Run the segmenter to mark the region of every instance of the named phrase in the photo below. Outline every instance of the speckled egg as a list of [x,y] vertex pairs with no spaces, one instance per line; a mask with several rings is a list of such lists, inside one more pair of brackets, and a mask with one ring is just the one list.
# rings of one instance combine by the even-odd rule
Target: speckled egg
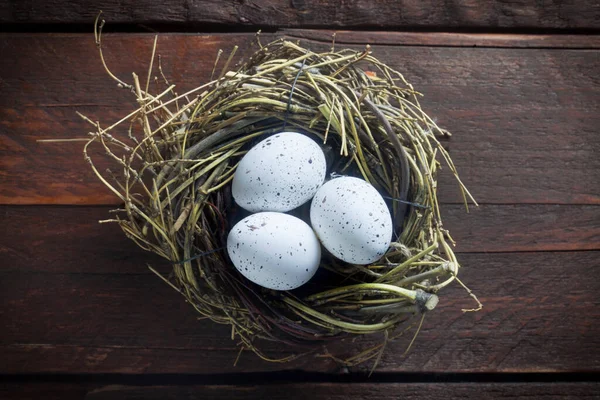
[[310,216],[312,226],[324,247],[336,257],[349,263],[364,265],[374,262],[382,257],[390,246],[393,230],[393,225],[390,212],[383,198],[374,187],[362,179],[351,177],[340,177],[327,182],[318,190],[311,203]]
[[323,152],[317,143],[303,134],[291,132],[281,132],[262,141],[250,149],[240,162],[236,170],[232,184],[232,194],[234,199],[239,206],[251,212],[266,211],[274,211],[285,212],[293,209],[303,204],[312,198],[325,179],[326,169],[326,160]]
[[227,248],[229,256],[234,265],[239,272],[251,281],[266,288],[277,290],[290,290],[298,287],[309,281],[316,272],[320,263],[321,252],[319,241],[310,226],[303,221],[293,216],[275,212],[262,212],[248,216],[235,225],[231,230],[227,239]]

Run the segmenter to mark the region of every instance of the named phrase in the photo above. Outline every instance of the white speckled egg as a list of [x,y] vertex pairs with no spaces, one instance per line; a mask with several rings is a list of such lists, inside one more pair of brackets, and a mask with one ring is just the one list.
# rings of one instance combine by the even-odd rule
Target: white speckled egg
[[262,212],[248,216],[235,225],[231,230],[227,239],[227,248],[229,256],[237,270],[252,282],[267,288],[277,290],[290,290],[298,287],[309,281],[316,272],[320,263],[321,252],[319,241],[310,226],[300,219],[290,215],[274,212]]
[[326,160],[323,152],[317,143],[303,134],[291,132],[281,132],[260,142],[249,150],[239,163],[234,176],[232,186],[232,195],[238,205],[251,212],[266,211],[274,211],[285,212],[293,209],[303,204],[312,198],[325,179],[326,169]]
[[337,258],[350,263],[364,265],[374,262],[383,256],[390,246],[393,229],[393,225],[390,212],[382,197],[374,187],[362,179],[351,177],[340,177],[327,182],[318,190],[311,203],[310,215],[311,223],[323,246]]

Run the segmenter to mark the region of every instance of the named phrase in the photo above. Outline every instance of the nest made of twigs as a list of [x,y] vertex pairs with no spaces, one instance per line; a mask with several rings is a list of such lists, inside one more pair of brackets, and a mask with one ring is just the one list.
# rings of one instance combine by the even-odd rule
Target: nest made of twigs
[[[448,134],[420,109],[418,94],[401,74],[373,57],[368,46],[363,52],[348,49],[316,53],[289,41],[279,40],[260,47],[248,61],[229,72],[230,56],[221,73],[209,82],[180,96],[168,82],[153,95],[149,89],[153,62],[144,89],[135,74],[131,85],[108,73],[136,96],[139,107],[106,129],[86,118],[96,128],[83,152],[99,178],[123,201],[123,208],[114,220],[136,244],[165,258],[173,267],[173,275],[162,278],[185,297],[199,313],[219,323],[230,324],[243,349],[251,349],[266,360],[260,338],[289,344],[290,358],[314,351],[330,339],[381,332],[387,341],[393,328],[436,307],[439,291],[456,279],[459,268],[448,232],[443,229],[436,193],[436,177],[442,158],[458,179],[452,161],[436,137]],[[240,159],[254,143],[285,128],[318,138],[331,152],[328,173],[359,176],[374,185],[388,201],[397,234],[387,253],[378,261],[367,266],[352,265],[324,255],[317,276],[306,286],[286,293],[265,289],[245,279],[231,264],[224,248],[228,230],[240,215],[231,198],[230,183]],[[88,155],[88,147],[99,143],[118,167],[118,173],[101,173]],[[346,362],[357,363],[377,355],[381,345],[360,352]],[[458,180],[466,201],[470,195]],[[100,49],[100,31],[96,39]]]

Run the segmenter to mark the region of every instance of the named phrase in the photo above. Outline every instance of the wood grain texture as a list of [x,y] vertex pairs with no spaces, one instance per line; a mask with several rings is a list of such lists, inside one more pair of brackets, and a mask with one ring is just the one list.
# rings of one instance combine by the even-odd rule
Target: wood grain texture
[[[263,34],[263,43],[282,35],[318,50],[330,48],[332,29],[338,29],[335,46],[361,49],[369,42],[379,58],[400,70],[425,96],[423,103],[428,113],[456,135],[446,142],[464,180],[483,206],[466,215],[450,173],[443,170],[439,186],[445,225],[456,240],[462,280],[480,297],[485,309],[475,314],[460,311],[474,304],[459,284],[442,291],[438,308],[428,316],[411,352],[404,354],[413,332],[389,343],[373,381],[366,380],[371,364],[345,369],[327,357],[308,357],[284,365],[263,362],[247,351],[239,355],[229,327],[201,320],[179,295],[146,269],[148,264],[168,275],[171,266],[125,239],[116,225],[97,225],[118,202],[94,177],[81,157],[81,143],[41,144],[38,139],[83,137],[90,128],[74,114],[77,110],[106,124],[121,118],[134,104],[127,91],[117,90],[101,68],[91,34],[3,34],[0,38],[0,202],[0,258],[0,399],[88,399],[92,400],[210,398],[221,399],[424,399],[598,398],[600,390],[600,280],[596,279],[600,256],[600,135],[600,79],[600,9],[599,1],[449,0],[364,1],[256,0],[169,0],[165,2],[109,0],[101,2],[110,29],[147,29],[147,25],[185,31],[268,29],[277,34]],[[159,47],[165,71],[180,92],[207,81],[217,50],[240,45],[239,57],[246,58],[253,52],[253,33],[210,35],[160,34]],[[37,24],[74,24],[90,26],[98,10],[81,0],[56,1],[0,0],[0,24],[9,24],[6,29],[36,29]],[[128,81],[133,71],[145,77],[153,36],[142,34],[110,34],[105,37],[106,60],[118,76]],[[329,350],[340,356],[350,355],[356,346],[368,346],[375,337],[329,345]],[[272,358],[287,354],[281,346],[266,343],[265,350]],[[541,30],[561,35],[515,34]],[[411,32],[381,32],[373,29],[415,30]],[[434,33],[452,31],[504,33]],[[101,169],[110,166],[100,158]]]
[[[93,225],[107,211],[107,207],[3,207],[3,234],[1,238],[0,299],[3,306],[0,310],[0,373],[76,372],[81,373],[207,373],[258,372],[296,369],[331,372],[337,371],[337,364],[327,359],[310,357],[294,363],[281,365],[262,362],[249,352],[243,354],[237,367],[232,366],[238,353],[228,327],[200,320],[180,296],[146,269],[147,262],[166,274],[170,267],[158,259],[139,252],[131,242],[114,239],[122,237],[115,227]],[[457,284],[441,292],[441,302],[436,311],[428,316],[412,351],[403,357],[410,334],[389,345],[379,367],[380,372],[562,372],[600,371],[599,281],[595,277],[599,264],[600,251],[578,251],[487,253],[494,243],[510,239],[510,235],[494,236],[491,222],[490,228],[472,227],[474,240],[479,236],[479,253],[461,253],[458,258],[463,266],[460,277],[479,297],[486,307],[478,313],[463,314],[460,309],[473,307],[472,301]],[[576,216],[584,207],[556,207],[577,210],[563,219],[574,225],[563,225],[555,231],[571,232],[573,243],[583,242],[576,230],[583,229]],[[510,214],[521,215],[521,227],[536,225],[525,218],[529,213],[515,209]],[[282,356],[282,348],[266,346],[272,356]],[[344,354],[353,345],[343,342],[336,349]],[[502,214],[490,218],[501,230]],[[503,210],[502,206],[486,206],[481,211],[497,208]],[[528,237],[535,238],[540,235],[532,231]],[[355,369],[364,372],[369,364]],[[543,217],[560,224],[555,217]]]
[[428,398],[455,399],[518,399],[527,397],[544,400],[558,399],[575,400],[595,399],[600,387],[598,382],[514,383],[375,383],[306,383],[300,384],[276,382],[268,385],[249,384],[235,385],[161,385],[157,383],[148,386],[105,385],[82,383],[50,383],[0,384],[0,395],[3,400],[37,399],[43,393],[44,400],[85,400],[190,399],[225,399],[229,400],[242,399],[266,399],[281,400],[308,399],[312,400],[325,399],[329,400],[346,399],[371,399],[376,398],[384,400],[397,399],[399,395],[406,400]]
[[0,9],[0,23],[91,23],[100,9],[104,11],[105,18],[112,23],[130,23],[148,24],[165,23],[199,29],[205,24],[231,25],[253,27],[318,27],[322,28],[341,27],[349,28],[376,27],[391,30],[414,28],[445,29],[468,28],[495,29],[599,29],[600,5],[594,0],[544,1],[540,2],[499,0],[469,1],[450,0],[442,3],[432,0],[405,0],[398,2],[391,0],[376,1],[358,0],[347,1],[333,0],[318,1],[310,0],[269,0],[265,1],[249,0],[240,1],[234,0],[221,1],[211,0],[188,1],[184,0],[173,0],[162,2],[128,0],[124,1],[108,0],[95,7],[81,0],[37,2],[33,0],[3,0]]
[[382,45],[432,47],[476,47],[499,48],[524,48],[595,49],[600,48],[600,37],[596,35],[543,34],[479,33],[415,32],[369,31],[361,31],[316,29],[279,29],[277,33],[288,37],[332,44],[334,35],[336,45],[361,44],[368,43]]
[[291,384],[228,386],[155,387],[105,387],[89,393],[84,399],[89,400],[99,400],[178,399],[200,399],[209,398],[217,400],[222,399],[311,399],[341,400],[350,398],[355,399],[374,399],[389,400],[393,399],[420,400],[424,398],[441,399],[509,399],[529,398],[544,399],[569,399],[576,400],[597,398],[595,393],[600,389],[600,383],[533,383],[529,384],[509,383],[483,383],[479,384],[469,383],[389,383],[370,384],[366,383],[352,384],[319,383],[317,384]]
[[[600,121],[597,72],[600,68],[600,50],[580,50],[447,47],[419,47],[390,44],[373,46],[375,55],[401,71],[425,96],[422,103],[426,111],[455,135],[447,144],[464,181],[480,203],[600,204],[600,160],[596,155],[600,149],[600,137],[596,134]],[[83,160],[80,143],[57,144],[37,143],[38,139],[84,137],[91,128],[74,114],[77,110],[106,125],[119,119],[134,106],[132,96],[126,90],[117,90],[100,65],[92,38],[88,35],[20,35],[0,36],[0,52],[15,56],[0,60],[1,93],[0,108],[0,173],[2,177],[1,204],[115,204],[116,200],[98,181]],[[208,79],[218,49],[230,50],[235,43],[241,46],[240,57],[250,56],[254,34],[200,35],[160,35],[159,48],[166,75],[184,91]],[[128,81],[132,70],[145,77],[152,46],[152,35],[107,35],[105,43],[107,61],[116,75]],[[457,203],[461,201],[457,186],[446,170],[440,177],[440,197],[443,202]],[[352,34],[353,46],[383,39],[367,32]],[[330,46],[319,39],[311,41],[310,46],[318,50]],[[100,158],[99,167],[104,168],[111,165]],[[276,36],[266,34],[265,41]]]
[[[139,265],[162,265],[164,260],[145,252],[124,237],[120,229],[114,224],[98,224],[97,221],[112,217],[109,207],[97,207],[1,206],[0,211],[0,224],[4,227],[0,232],[0,254],[3,260],[1,271],[44,271],[90,273],[140,273]],[[459,253],[476,252],[482,253],[505,252],[600,250],[600,222],[598,218],[599,206],[516,205],[512,206],[486,205],[473,209],[468,215],[461,205],[443,205],[442,210],[444,227],[448,228],[457,244],[455,251]],[[86,260],[96,260],[94,268],[90,268]]]

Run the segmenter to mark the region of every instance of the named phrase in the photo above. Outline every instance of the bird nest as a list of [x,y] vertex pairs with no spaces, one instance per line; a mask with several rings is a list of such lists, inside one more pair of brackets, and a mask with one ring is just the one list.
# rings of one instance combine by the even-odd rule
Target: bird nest
[[[450,135],[421,110],[418,99],[420,95],[398,72],[372,56],[369,46],[361,52],[349,49],[314,52],[296,43],[281,39],[263,46],[257,39],[258,49],[246,62],[230,70],[231,55],[220,72],[214,70],[212,80],[184,94],[177,94],[164,77],[150,86],[153,61],[144,87],[134,73],[131,85],[108,73],[137,98],[138,106],[118,122],[104,128],[84,117],[96,127],[84,149],[85,157],[100,180],[122,201],[123,206],[113,219],[137,245],[166,259],[172,266],[172,275],[158,275],[185,298],[199,314],[221,324],[229,324],[242,349],[251,349],[261,357],[272,360],[264,349],[265,341],[283,342],[290,355],[276,361],[290,360],[304,354],[319,353],[330,340],[383,332],[377,345],[357,350],[345,362],[352,365],[378,356],[397,327],[418,326],[425,313],[435,309],[440,291],[458,278],[459,264],[452,249],[452,238],[443,227],[436,190],[440,158],[455,175],[466,201],[473,199],[460,181],[450,158],[437,137]],[[352,265],[324,253],[318,272],[309,283],[293,291],[274,291],[258,286],[242,276],[231,263],[226,250],[227,231],[244,215],[232,200],[231,183],[239,160],[256,142],[283,130],[305,133],[322,143],[328,158],[328,174],[357,176],[371,183],[388,202],[396,234],[385,256],[370,265]],[[117,167],[101,172],[88,154],[89,147],[100,145]],[[96,39],[104,66],[100,41],[101,28],[96,30]],[[306,210],[301,207],[295,214],[304,219]]]

